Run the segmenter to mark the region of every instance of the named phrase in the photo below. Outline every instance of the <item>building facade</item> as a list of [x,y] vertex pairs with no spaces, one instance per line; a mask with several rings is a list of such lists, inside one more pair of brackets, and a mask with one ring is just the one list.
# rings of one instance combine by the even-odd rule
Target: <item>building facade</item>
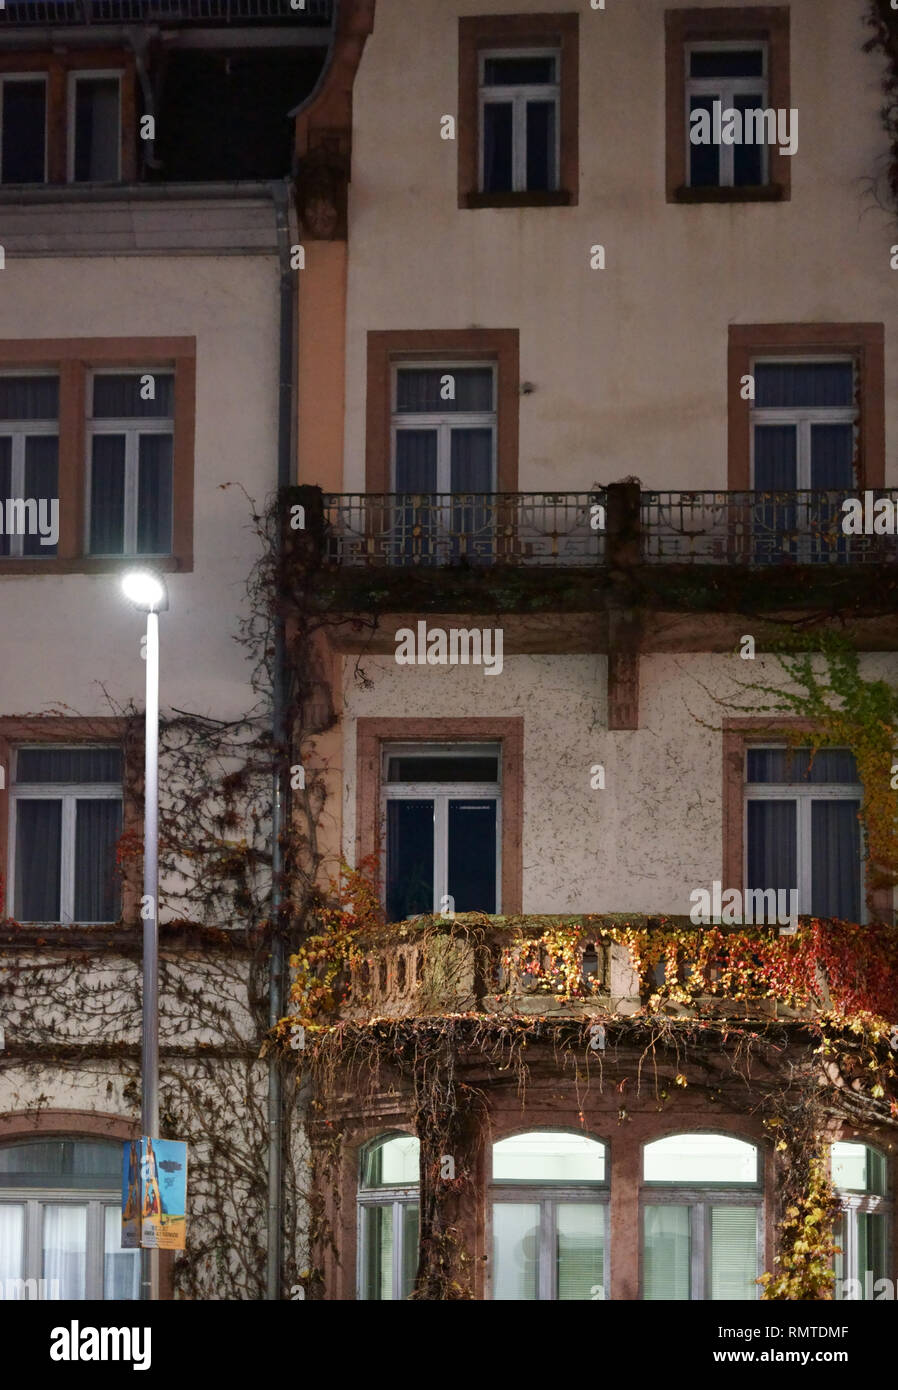
[[140,623],[118,597],[117,574],[136,558],[165,572],[172,605],[163,622],[162,1133],[192,1143],[188,1249],[166,1269],[167,1294],[187,1298],[720,1300],[895,1297],[896,1088],[896,507],[892,140],[880,110],[898,36],[881,3],[805,0],[772,6],[528,2],[512,10],[453,0],[262,3],[78,11],[49,3],[0,11],[2,286],[0,480],[4,501],[3,833],[6,849],[0,1072],[0,1278],[59,1278],[63,1297],[135,1296],[134,1266],[117,1246],[117,1141],[134,1134],[139,1108]]

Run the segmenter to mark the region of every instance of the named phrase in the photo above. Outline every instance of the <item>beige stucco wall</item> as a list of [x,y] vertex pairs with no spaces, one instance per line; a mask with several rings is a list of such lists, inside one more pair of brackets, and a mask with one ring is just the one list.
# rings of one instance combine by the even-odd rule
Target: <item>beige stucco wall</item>
[[[170,611],[161,618],[161,704],[224,718],[246,711],[252,702],[247,686],[249,667],[232,636],[257,547],[250,525],[250,507],[236,483],[261,502],[275,487],[277,462],[278,274],[275,257],[157,257],[7,260],[0,303],[0,337],[195,336],[197,357],[193,573],[169,575]],[[4,638],[0,675],[0,714],[13,715],[66,704],[69,713],[111,714],[100,685],[117,701],[133,698],[142,706],[145,669],[139,653],[144,620],[123,599],[113,575],[6,576],[0,586],[0,629]]]
[[[572,0],[417,0],[413,25],[404,0],[378,0],[375,29],[365,48],[354,92],[353,172],[350,203],[345,491],[360,489],[364,479],[365,340],[368,329],[520,328],[521,378],[536,385],[520,402],[520,489],[580,488],[633,474],[655,488],[726,487],[726,352],[728,323],[886,321],[887,438],[898,429],[898,356],[888,348],[898,329],[897,274],[889,268],[890,245],[898,240],[895,218],[874,204],[865,181],[883,169],[888,144],[880,123],[882,59],[864,52],[866,0],[791,0],[791,103],[799,110],[799,148],[792,162],[792,200],[781,204],[673,206],[665,201],[664,14],[669,0],[609,1],[604,11]],[[580,13],[580,199],[577,207],[461,210],[457,206],[457,145],[440,139],[440,117],[457,113],[458,17],[487,13],[556,11]],[[590,270],[589,249],[596,243],[606,247],[606,270]],[[894,451],[888,451],[886,482],[898,484]]]
[[[344,693],[344,850],[352,861],[356,835],[356,720],[360,717],[524,717],[523,909],[527,913],[600,912],[690,913],[690,893],[722,878],[722,767],[721,720],[740,711],[719,705],[719,700],[758,708],[763,701],[740,692],[739,683],[784,683],[776,659],[760,656],[753,663],[733,655],[689,654],[642,657],[639,731],[607,730],[605,656],[507,656],[501,676],[489,677],[478,667],[416,668],[396,665],[389,657],[362,660],[371,688],[361,688],[348,661]],[[898,679],[898,657],[870,656],[863,658],[863,674]],[[590,769],[595,763],[605,767],[605,789],[590,789]]]

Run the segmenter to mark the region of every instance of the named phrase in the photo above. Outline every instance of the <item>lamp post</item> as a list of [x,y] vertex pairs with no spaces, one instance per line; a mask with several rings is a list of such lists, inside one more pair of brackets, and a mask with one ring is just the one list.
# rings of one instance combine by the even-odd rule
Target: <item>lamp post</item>
[[[141,1096],[141,1133],[154,1139],[158,1137],[159,1119],[158,1080],[158,736],[159,710],[159,658],[158,613],[168,608],[167,590],[161,579],[150,570],[136,570],[125,573],[122,583],[123,592],[135,607],[147,615],[146,652],[144,868],[141,913],[143,924],[143,956]],[[159,1269],[158,1250],[141,1248],[141,1300],[159,1299]]]

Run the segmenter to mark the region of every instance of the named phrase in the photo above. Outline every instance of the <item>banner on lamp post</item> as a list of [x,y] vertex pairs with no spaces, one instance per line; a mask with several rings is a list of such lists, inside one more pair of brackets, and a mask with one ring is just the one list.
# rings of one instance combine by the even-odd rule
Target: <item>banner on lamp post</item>
[[122,1248],[184,1249],[186,1238],[186,1202],[187,1146],[185,1142],[145,1137],[124,1143],[123,1150],[122,1206]]

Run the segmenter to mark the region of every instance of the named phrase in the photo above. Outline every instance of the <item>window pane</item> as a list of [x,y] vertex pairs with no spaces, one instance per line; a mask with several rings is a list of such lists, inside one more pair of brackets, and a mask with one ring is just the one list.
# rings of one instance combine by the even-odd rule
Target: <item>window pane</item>
[[757,1149],[753,1145],[725,1135],[703,1134],[683,1134],[669,1137],[647,1144],[644,1150],[644,1180],[659,1182],[716,1182],[732,1184],[755,1183],[758,1177]]
[[119,800],[79,799],[76,804],[75,881],[74,914],[76,921],[84,923],[116,921],[119,916],[119,879],[116,860],[116,848],[121,834],[122,806]]
[[854,485],[854,426],[848,423],[840,424],[811,424],[811,487],[817,489],[851,489]]
[[[8,436],[0,436],[0,499],[6,500],[11,495],[12,439]],[[0,536],[0,556],[9,555],[11,551],[10,536],[5,533],[5,526]]]
[[810,911],[814,916],[835,917],[854,922],[859,922],[861,903],[861,849],[858,817],[860,809],[860,801],[814,800],[811,807],[812,840],[811,855],[812,882]]
[[[791,491],[797,487],[797,427],[791,424],[777,425],[756,425],[754,429],[754,488],[760,491]],[[795,526],[794,508],[789,505],[763,512],[766,523],[780,530],[793,530]]]
[[874,1286],[877,1280],[886,1278],[888,1273],[888,1257],[886,1245],[886,1222],[883,1214],[858,1212],[855,1217],[857,1224],[857,1277],[862,1283],[863,1297],[875,1298]]
[[714,50],[693,50],[690,54],[690,75],[695,78],[740,77],[763,76],[763,51],[759,49],[728,49],[722,48]]
[[816,408],[825,407],[842,408],[854,406],[854,377],[853,364],[849,361],[841,362],[769,363],[756,363],[753,369],[756,393],[755,408]]
[[556,1239],[557,1297],[559,1301],[580,1300],[593,1300],[605,1296],[604,1283],[604,1255],[605,1209],[601,1204],[571,1203],[556,1205]]
[[86,1205],[48,1203],[43,1206],[43,1254],[42,1275],[46,1280],[59,1280],[59,1299],[85,1299],[87,1211]]
[[[24,1248],[25,1210],[24,1204],[0,1203],[0,1289],[6,1298],[10,1298],[10,1290],[8,1281],[22,1278],[24,1273]],[[18,1290],[11,1296],[17,1299],[20,1295]]]
[[527,1180],[534,1182],[603,1182],[605,1177],[605,1145],[586,1136],[560,1132],[537,1131],[511,1136],[494,1144],[492,1175],[494,1181]]
[[33,1140],[0,1147],[0,1187],[56,1188],[100,1190],[121,1187],[122,1145],[114,1142],[70,1139]]
[[511,103],[490,101],[483,105],[483,192],[507,192],[512,190],[513,107]]
[[392,1300],[393,1233],[393,1206],[389,1204],[382,1206],[362,1206],[364,1264],[362,1287],[363,1299],[377,1301]]
[[[148,371],[144,373],[96,373],[93,378],[93,417],[116,419],[158,418],[171,419],[174,413],[174,374],[164,371]],[[153,398],[143,399],[151,391]]]
[[[407,494],[433,494],[437,488],[437,429],[403,429],[396,430],[395,492]],[[413,508],[399,509],[407,513],[406,526],[408,531],[418,521]],[[433,523],[432,509],[424,521],[425,529]]]
[[18,749],[16,778],[18,783],[107,783],[120,782],[122,775],[122,754],[119,748],[56,748],[38,747]]
[[491,799],[478,800],[450,800],[448,808],[448,890],[457,912],[477,911],[496,913],[496,854],[497,802]]
[[755,1282],[758,1276],[757,1233],[758,1213],[755,1207],[716,1206],[711,1208],[711,1281],[710,1296],[712,1300],[735,1300],[754,1299],[758,1297],[758,1287]]
[[140,1251],[135,1249],[123,1250],[121,1246],[122,1221],[120,1208],[107,1204],[104,1208],[104,1282],[103,1297],[107,1300],[138,1300],[140,1291]]
[[[764,182],[764,146],[759,143],[748,143],[748,131],[743,120],[743,143],[733,145],[733,178],[734,186],[758,186]],[[738,94],[733,97],[733,109],[743,113],[750,110],[763,109],[765,104],[763,94],[759,92],[754,94]],[[752,134],[757,138],[758,131],[754,130]]]
[[526,187],[528,191],[552,191],[556,186],[555,161],[555,128],[556,110],[555,103],[530,101],[526,107]]
[[387,806],[387,863],[386,902],[388,921],[398,922],[420,913],[432,913],[434,905],[434,805],[433,800],[389,800]]
[[[29,524],[29,533],[23,537],[23,554],[28,555],[56,555],[58,546],[46,542],[52,537],[54,520],[50,503],[55,501],[56,525],[58,534],[59,506],[58,469],[58,438],[54,436],[32,435],[25,438],[24,499],[34,499],[38,504],[34,520],[36,524]],[[46,504],[40,507],[41,500]]]
[[[771,890],[787,893],[798,888],[797,851],[797,803],[793,800],[752,800],[747,803],[747,868],[746,889],[765,892]],[[784,904],[788,910],[789,901],[786,897]]]
[[0,420],[58,420],[59,386],[58,377],[50,375],[30,376],[10,376],[0,375]]
[[498,757],[492,754],[482,757],[472,755],[446,756],[424,753],[420,755],[407,754],[389,755],[387,763],[387,782],[392,783],[470,782],[479,783],[495,783],[498,779]]
[[495,1300],[533,1301],[538,1299],[540,1224],[540,1206],[535,1203],[515,1203],[495,1202],[492,1209],[493,1225],[493,1296]]
[[886,1188],[885,1159],[879,1152],[863,1144],[843,1141],[831,1145],[832,1179],[836,1189],[884,1195]]
[[16,832],[16,899],[15,916],[21,921],[58,922],[60,913],[61,821],[62,804],[60,800],[21,799],[17,803]]
[[171,554],[172,545],[172,435],[141,435],[139,439],[137,553],[142,554]]
[[[493,432],[491,428],[463,428],[453,427],[451,434],[450,488],[453,493],[490,493],[493,489]],[[462,512],[468,509],[455,509]]]
[[363,1164],[362,1185],[367,1188],[393,1185],[402,1186],[416,1185],[419,1181],[419,1141],[415,1136],[400,1135],[379,1142],[365,1150]]
[[75,87],[75,140],[74,177],[76,181],[114,181],[119,179],[119,82],[117,78],[92,77],[77,79]]
[[747,782],[752,783],[774,783],[789,784],[805,782],[812,784],[846,784],[858,782],[859,776],[854,755],[847,749],[818,749],[811,762],[811,748],[782,749],[754,748],[747,751]]
[[[704,111],[708,113],[708,121],[689,123],[690,187],[709,187],[718,186],[720,182],[720,147],[712,142],[713,136],[713,108],[714,98],[710,96],[693,96],[690,100],[690,118],[695,111]],[[692,136],[704,126],[708,132],[708,143],[693,143]]]
[[484,58],[484,85],[520,86],[538,84],[555,83],[555,59],[551,56],[524,56],[522,57],[508,57]]
[[95,435],[92,442],[91,495],[91,552],[97,554],[122,554],[124,546],[125,437],[117,435]]
[[3,84],[2,139],[2,183],[43,183],[45,176],[46,109],[46,89],[44,80],[26,80],[6,79]]
[[[493,369],[489,367],[442,367],[431,368],[401,368],[397,371],[396,394],[396,413],[444,413],[458,411],[467,413],[493,411]],[[445,392],[452,392],[451,399],[444,398]]]
[[649,1205],[644,1208],[643,1294],[645,1300],[689,1301],[690,1296],[690,1265],[691,1249],[690,1224],[691,1208],[679,1205]]
[[400,1278],[400,1297],[404,1299],[409,1297],[414,1288],[417,1271],[419,1252],[418,1248],[419,1232],[419,1208],[417,1204],[403,1203],[401,1207],[402,1233],[401,1263]]

